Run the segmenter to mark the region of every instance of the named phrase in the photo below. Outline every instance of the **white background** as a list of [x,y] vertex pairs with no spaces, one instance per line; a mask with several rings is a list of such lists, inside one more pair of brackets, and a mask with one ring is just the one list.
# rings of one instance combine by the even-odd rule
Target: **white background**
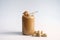
[[[0,40],[60,40],[60,0],[0,0]],[[35,22],[35,30],[42,30],[46,33],[47,33],[48,36],[45,38],[41,37],[37,37],[27,36],[21,35],[22,29],[22,18],[21,20],[22,14],[25,10],[29,10],[31,12],[37,11],[39,12],[34,14],[35,16],[36,21]]]

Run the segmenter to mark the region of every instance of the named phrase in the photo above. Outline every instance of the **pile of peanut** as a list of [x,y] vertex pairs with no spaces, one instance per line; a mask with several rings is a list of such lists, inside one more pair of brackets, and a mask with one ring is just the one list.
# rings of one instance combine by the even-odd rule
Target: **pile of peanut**
[[43,33],[43,31],[38,31],[40,30],[36,31],[35,31],[33,35],[32,33],[32,36],[39,37],[47,37],[46,33]]

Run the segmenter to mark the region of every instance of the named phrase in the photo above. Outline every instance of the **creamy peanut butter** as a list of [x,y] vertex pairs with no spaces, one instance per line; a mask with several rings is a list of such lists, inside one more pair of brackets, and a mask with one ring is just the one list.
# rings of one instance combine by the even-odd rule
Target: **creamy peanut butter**
[[29,11],[25,11],[23,14],[22,19],[22,33],[28,35],[30,35],[34,33],[34,20],[35,20],[34,16],[31,15],[27,12]]

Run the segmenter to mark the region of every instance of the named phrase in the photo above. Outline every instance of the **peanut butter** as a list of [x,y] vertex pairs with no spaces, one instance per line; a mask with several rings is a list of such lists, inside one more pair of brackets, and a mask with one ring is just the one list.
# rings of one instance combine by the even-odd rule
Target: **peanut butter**
[[22,33],[26,35],[30,35],[34,33],[34,16],[31,15],[27,12],[29,11],[25,11],[23,14],[22,19]]

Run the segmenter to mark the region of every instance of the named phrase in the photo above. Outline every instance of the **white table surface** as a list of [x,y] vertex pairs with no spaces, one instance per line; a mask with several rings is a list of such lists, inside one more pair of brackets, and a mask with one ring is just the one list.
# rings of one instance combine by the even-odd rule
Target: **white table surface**
[[24,35],[23,36],[21,31],[5,31],[7,32],[3,31],[5,32],[0,32],[0,40],[60,40],[60,32],[56,29],[55,31],[51,29],[52,30],[47,30],[50,32],[47,32],[47,37],[35,37]]

